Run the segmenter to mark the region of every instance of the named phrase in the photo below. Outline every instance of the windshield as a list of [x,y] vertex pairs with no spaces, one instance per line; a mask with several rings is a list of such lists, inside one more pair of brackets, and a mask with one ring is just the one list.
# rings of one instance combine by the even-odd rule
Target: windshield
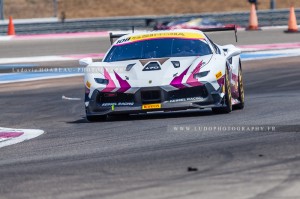
[[204,40],[193,39],[163,38],[164,39],[159,39],[145,40],[121,45],[117,45],[113,46],[105,58],[104,62],[111,62],[128,60],[137,59],[164,58],[169,57],[177,57],[198,56],[202,56],[212,54],[211,48],[209,46]]

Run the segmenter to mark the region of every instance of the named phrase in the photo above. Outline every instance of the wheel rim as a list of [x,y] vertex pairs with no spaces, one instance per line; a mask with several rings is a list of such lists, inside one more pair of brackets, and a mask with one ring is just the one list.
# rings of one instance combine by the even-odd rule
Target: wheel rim
[[227,93],[228,96],[227,101],[227,105],[230,110],[232,109],[232,102],[231,101],[232,97],[231,92],[231,88],[228,76],[228,72],[226,70],[226,79]]
[[239,72],[239,93],[240,97],[239,95],[241,103],[245,102],[244,101],[244,95],[243,80],[241,70]]

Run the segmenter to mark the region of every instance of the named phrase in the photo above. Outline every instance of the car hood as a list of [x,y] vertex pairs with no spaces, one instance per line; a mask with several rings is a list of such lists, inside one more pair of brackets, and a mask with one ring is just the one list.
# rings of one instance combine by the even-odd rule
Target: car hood
[[179,89],[186,86],[188,84],[191,86],[196,86],[200,82],[193,78],[194,74],[200,71],[202,67],[208,64],[213,55],[208,55],[204,56],[178,57],[155,59],[131,60],[127,61],[111,62],[96,62],[90,65],[87,69],[97,68],[97,72],[91,73],[89,74],[90,78],[102,78],[110,80],[108,85],[98,85],[100,91],[104,86],[103,90],[112,92],[125,92],[129,90],[135,90],[144,87],[156,87],[158,86],[163,87],[167,90]]

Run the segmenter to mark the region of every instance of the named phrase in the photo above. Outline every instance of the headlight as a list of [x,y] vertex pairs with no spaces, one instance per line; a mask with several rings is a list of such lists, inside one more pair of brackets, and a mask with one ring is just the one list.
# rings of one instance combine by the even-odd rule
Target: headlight
[[135,64],[136,63],[127,65],[126,70],[126,71],[130,71],[131,69]]
[[99,84],[101,84],[108,85],[109,81],[108,79],[96,78],[93,79]]
[[207,76],[210,71],[206,71],[202,72],[194,74],[194,77],[195,79],[200,78]]

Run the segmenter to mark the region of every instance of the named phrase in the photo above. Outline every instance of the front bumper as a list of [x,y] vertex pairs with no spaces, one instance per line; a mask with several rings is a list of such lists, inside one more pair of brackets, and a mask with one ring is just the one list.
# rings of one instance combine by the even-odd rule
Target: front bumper
[[[205,85],[201,86],[186,88],[181,89],[172,91],[166,91],[160,87],[156,87],[140,88],[137,92],[133,94],[121,93],[104,93],[97,90],[94,91],[91,98],[86,95],[85,99],[86,103],[86,114],[90,116],[93,115],[101,115],[129,113],[141,113],[157,111],[170,111],[205,108],[218,107],[224,106],[222,104],[222,98],[221,87],[219,90],[215,90],[211,84],[207,83]],[[149,109],[145,109],[144,105],[159,105],[159,107],[155,106]]]

